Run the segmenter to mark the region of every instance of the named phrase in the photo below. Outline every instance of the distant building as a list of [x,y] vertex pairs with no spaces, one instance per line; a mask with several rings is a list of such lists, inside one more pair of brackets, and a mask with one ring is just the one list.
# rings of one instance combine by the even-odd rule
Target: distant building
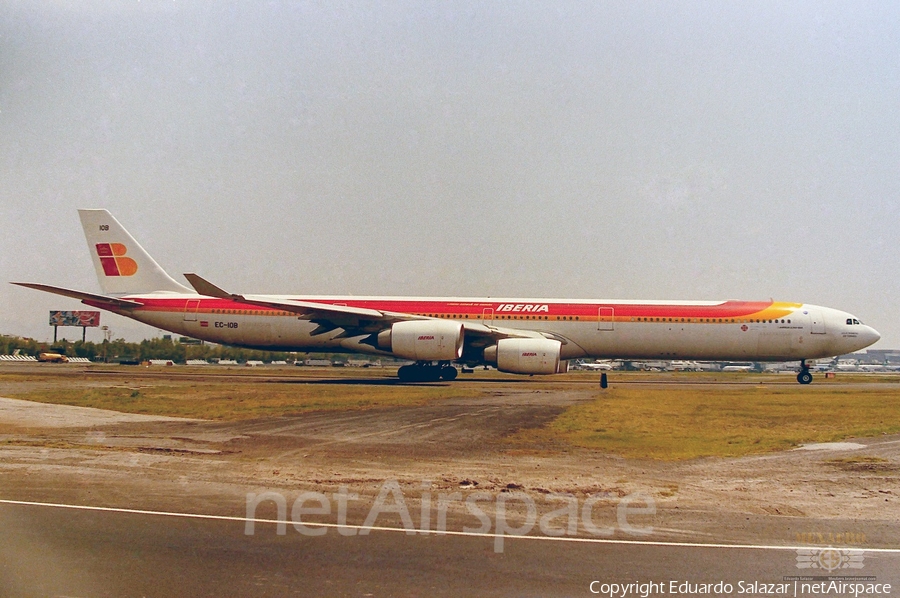
[[855,354],[848,356],[841,356],[841,358],[853,358],[858,359],[860,363],[871,364],[877,364],[900,365],[900,350],[888,349],[870,349],[864,352]]

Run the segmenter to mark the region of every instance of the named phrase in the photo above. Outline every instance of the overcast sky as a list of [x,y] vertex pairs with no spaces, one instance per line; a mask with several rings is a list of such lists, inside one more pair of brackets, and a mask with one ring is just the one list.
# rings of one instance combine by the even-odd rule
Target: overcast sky
[[[514,296],[631,299],[769,299],[814,303],[848,310],[883,333],[880,348],[900,348],[900,284],[900,3],[892,2],[391,2],[380,4],[325,2],[0,1],[0,332],[49,339],[48,309],[79,309],[79,302],[4,284],[21,279],[99,292],[75,208],[108,208],[174,278],[192,270],[233,292],[269,293]],[[159,335],[158,330],[103,313],[115,336],[136,339]]]

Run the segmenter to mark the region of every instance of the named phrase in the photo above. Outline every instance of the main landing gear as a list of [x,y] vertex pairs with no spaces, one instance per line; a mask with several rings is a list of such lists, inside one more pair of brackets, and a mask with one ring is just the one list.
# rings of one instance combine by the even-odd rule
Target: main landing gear
[[456,368],[446,362],[440,362],[436,365],[431,362],[417,362],[416,364],[403,366],[399,368],[397,374],[400,380],[404,382],[431,382],[440,380],[451,381],[457,377],[458,373]]
[[807,385],[811,383],[813,379],[813,377],[809,370],[809,367],[806,363],[804,359],[801,363],[801,370],[797,376],[797,380],[800,384]]

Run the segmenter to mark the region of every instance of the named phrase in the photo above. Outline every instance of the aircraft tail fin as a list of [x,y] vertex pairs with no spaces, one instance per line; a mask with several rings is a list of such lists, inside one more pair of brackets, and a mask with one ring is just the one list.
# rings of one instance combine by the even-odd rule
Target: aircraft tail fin
[[106,209],[81,209],[78,210],[91,256],[103,294],[119,295],[165,291],[184,293],[193,293],[193,291],[173,280],[138,243],[116,219]]

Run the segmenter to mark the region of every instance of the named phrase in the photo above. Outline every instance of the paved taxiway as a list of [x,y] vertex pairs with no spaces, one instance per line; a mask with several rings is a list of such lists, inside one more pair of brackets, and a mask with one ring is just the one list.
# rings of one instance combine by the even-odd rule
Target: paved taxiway
[[[480,401],[457,399],[421,406],[357,412],[318,413],[241,422],[205,422],[124,416],[105,411],[37,406],[19,401],[0,401],[0,499],[219,516],[232,519],[177,518],[166,515],[0,503],[0,595],[28,596],[363,595],[590,595],[591,581],[773,582],[810,571],[797,569],[797,543],[824,548],[838,538],[864,550],[862,567],[851,572],[900,586],[900,555],[871,548],[897,548],[900,529],[895,470],[870,475],[837,470],[822,463],[826,456],[852,454],[853,447],[791,452],[738,459],[709,459],[683,463],[634,462],[581,451],[520,451],[514,454],[501,438],[512,431],[546,422],[568,404],[590,398],[593,389],[567,388],[558,392],[532,391],[525,385],[493,383],[491,396]],[[302,492],[318,492],[333,498],[342,486],[361,497],[348,506],[347,522],[361,524],[387,480],[395,480],[418,524],[425,479],[431,494],[483,492],[493,498],[511,490],[532,498],[541,514],[558,507],[547,500],[548,492],[571,493],[581,506],[593,496],[604,496],[596,510],[598,524],[617,526],[616,502],[635,492],[653,496],[657,513],[637,516],[634,523],[653,529],[648,536],[635,537],[617,529],[608,539],[650,542],[642,545],[581,543],[507,537],[500,553],[492,536],[436,536],[377,531],[347,536],[330,527],[322,537],[303,535],[289,525],[282,536],[273,524],[259,523],[248,536],[244,521],[247,493],[275,492],[291,503]],[[890,465],[900,464],[900,437],[854,440]],[[448,531],[478,524],[460,501],[448,510]],[[735,548],[659,545],[653,543],[774,545],[781,548]],[[375,525],[403,527],[396,513],[380,515]],[[275,508],[263,504],[256,517],[276,518]],[[579,527],[578,537],[594,537]],[[334,521],[334,512],[319,520]]]
[[[589,596],[591,582],[660,582],[669,588],[669,582],[730,583],[738,595],[738,583],[779,583],[798,574],[796,551],[771,549],[572,544],[511,538],[502,554],[495,553],[485,539],[374,532],[366,536],[343,537],[335,533],[313,538],[297,534],[275,535],[273,526],[246,537],[243,523],[169,518],[164,516],[74,511],[66,509],[2,504],[0,510],[4,540],[0,547],[0,590],[7,596],[454,596]],[[864,568],[853,572],[885,582],[896,580],[900,554],[866,553]]]

